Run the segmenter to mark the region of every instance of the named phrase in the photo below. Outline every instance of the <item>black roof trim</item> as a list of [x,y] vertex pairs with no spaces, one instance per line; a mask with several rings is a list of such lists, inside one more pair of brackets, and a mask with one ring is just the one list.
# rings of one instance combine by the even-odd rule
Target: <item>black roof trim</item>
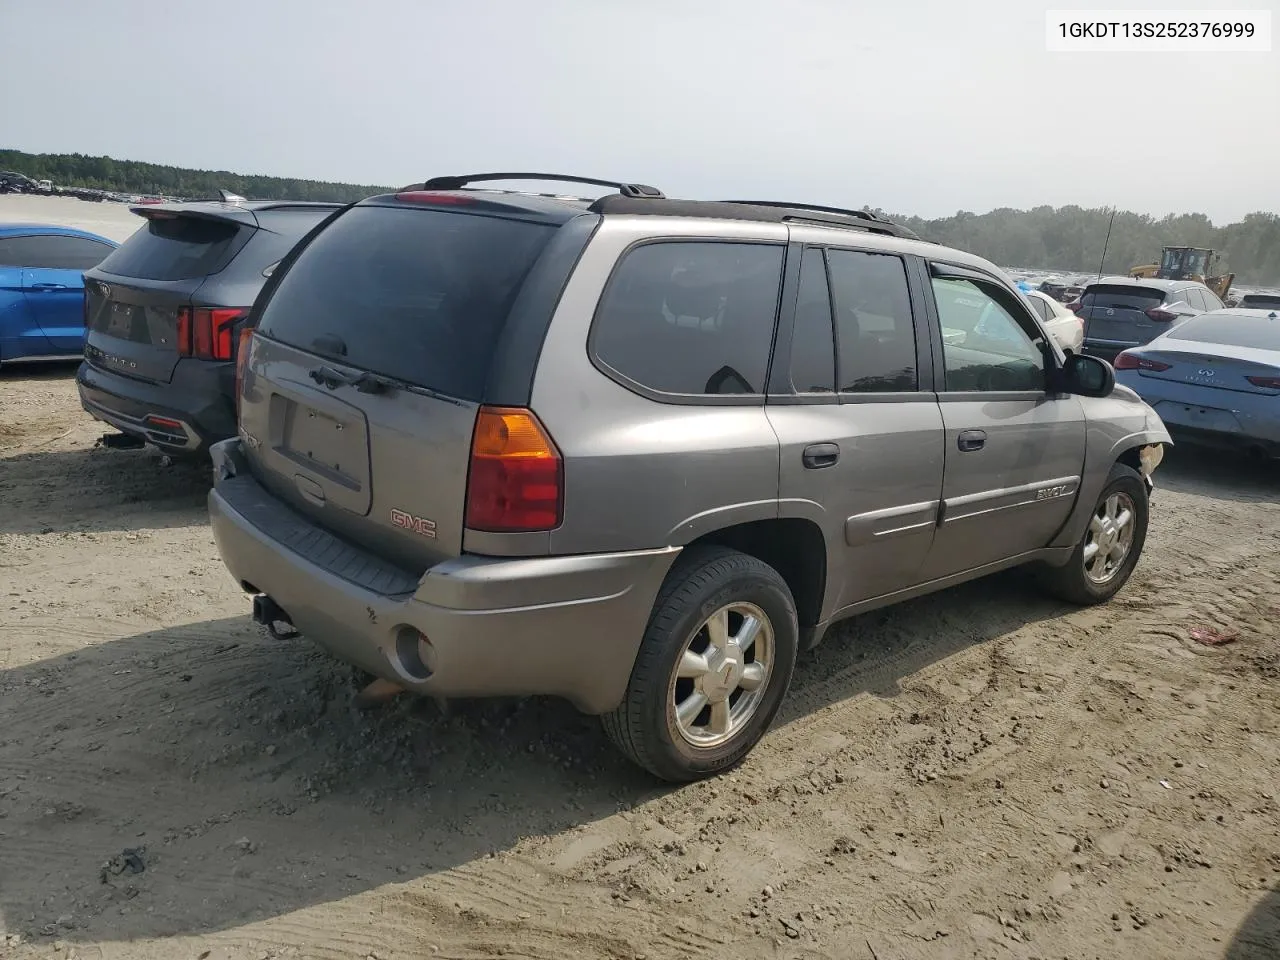
[[674,199],[645,199],[616,195],[607,195],[597,200],[589,207],[589,211],[604,215],[615,214],[669,216],[682,216],[698,218],[746,220],[772,222],[802,222],[817,225],[854,229],[912,240],[921,239],[908,228],[865,212],[779,202],[729,201],[709,201]]
[[727,200],[722,202],[758,206],[785,208],[850,216],[871,221],[888,224],[893,222],[865,210],[858,210],[797,202],[758,200]]
[[662,199],[665,195],[658,189],[648,185],[561,174],[526,172],[498,172],[434,177],[427,180],[419,187],[415,185],[406,189],[440,190],[445,191],[462,189],[472,183],[500,181],[536,181],[578,183],[607,187],[618,190],[622,196]]

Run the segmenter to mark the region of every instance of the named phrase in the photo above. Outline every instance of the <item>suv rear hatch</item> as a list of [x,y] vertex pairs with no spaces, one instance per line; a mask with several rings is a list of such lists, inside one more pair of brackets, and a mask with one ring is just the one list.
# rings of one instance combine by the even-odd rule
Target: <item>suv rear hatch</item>
[[159,205],[135,210],[147,223],[93,270],[86,272],[86,359],[92,366],[150,382],[169,383],[181,355],[199,352],[205,345],[193,343],[197,328],[191,311],[199,304],[198,292],[209,276],[226,268],[257,231],[257,219],[251,211],[229,206],[224,210],[173,208]]
[[1082,294],[1078,312],[1084,322],[1084,337],[1091,346],[1118,349],[1147,343],[1154,337],[1168,329],[1168,320],[1155,319],[1165,299],[1166,291],[1158,287],[1146,287],[1136,284],[1102,284],[1089,285]]
[[[498,341],[527,274],[565,217],[552,218],[461,195],[443,194],[421,204],[370,200],[345,211],[311,239],[270,283],[245,367],[241,399],[241,431],[251,471],[274,495],[343,537],[416,571],[461,552],[473,439]],[[504,422],[499,411],[498,428],[509,440],[537,444],[540,428],[528,413],[512,412]],[[555,476],[543,473],[543,481],[559,489]]]

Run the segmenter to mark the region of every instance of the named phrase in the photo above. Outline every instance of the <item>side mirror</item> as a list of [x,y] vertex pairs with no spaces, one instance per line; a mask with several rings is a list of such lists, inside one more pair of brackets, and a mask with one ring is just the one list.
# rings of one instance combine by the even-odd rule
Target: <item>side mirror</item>
[[1065,391],[1079,396],[1097,397],[1106,397],[1112,393],[1116,382],[1114,369],[1110,363],[1096,357],[1073,353],[1066,358],[1062,371],[1062,383]]

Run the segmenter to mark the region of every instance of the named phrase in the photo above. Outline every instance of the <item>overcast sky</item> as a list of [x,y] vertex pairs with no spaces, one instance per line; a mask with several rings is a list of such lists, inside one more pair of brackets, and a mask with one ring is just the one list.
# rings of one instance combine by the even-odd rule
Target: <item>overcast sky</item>
[[[1280,211],[1280,52],[1241,54],[1052,54],[1045,52],[1045,6],[1090,7],[1086,4],[988,0],[472,0],[467,4],[419,0],[0,0],[0,146],[36,152],[81,152],[207,169],[394,185],[436,174],[501,169],[556,171],[652,183],[669,193],[702,198],[771,198],[885,209],[926,216],[1043,204],[1111,205],[1151,213],[1200,211],[1221,224],[1255,210]],[[1195,0],[1199,8],[1276,8],[1276,0]],[[1161,6],[1130,0],[1130,9]]]

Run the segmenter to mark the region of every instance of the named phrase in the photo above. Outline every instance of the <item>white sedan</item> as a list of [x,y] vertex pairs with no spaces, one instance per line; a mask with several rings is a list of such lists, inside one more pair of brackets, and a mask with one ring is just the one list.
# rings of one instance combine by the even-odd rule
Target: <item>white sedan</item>
[[1082,318],[1069,311],[1064,305],[1051,297],[1038,291],[1025,291],[1024,295],[1041,319],[1045,329],[1065,352],[1080,353],[1084,335]]

